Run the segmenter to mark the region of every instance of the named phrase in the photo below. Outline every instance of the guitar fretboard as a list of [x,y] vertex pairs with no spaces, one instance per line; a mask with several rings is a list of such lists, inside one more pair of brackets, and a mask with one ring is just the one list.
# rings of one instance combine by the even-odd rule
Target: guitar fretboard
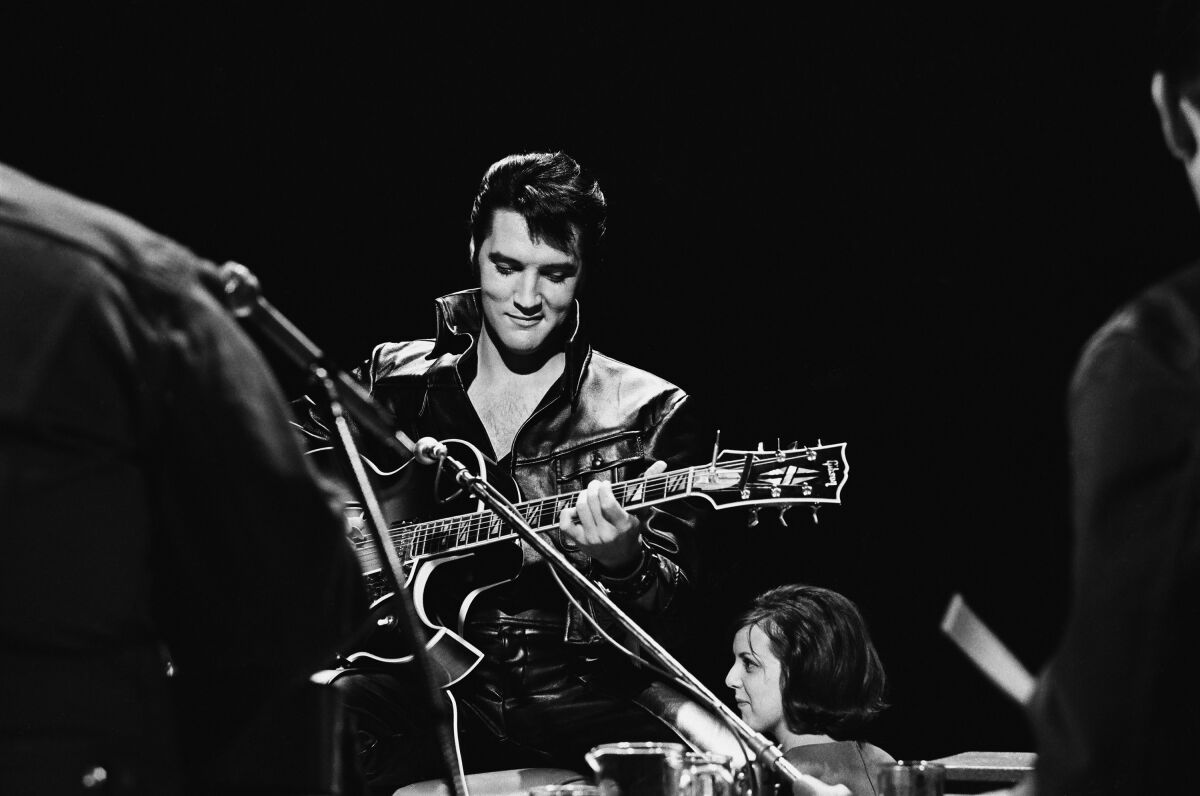
[[[488,543],[515,535],[515,531],[502,519],[489,510],[440,519],[395,526],[387,532],[403,563],[417,556],[438,554],[465,547]],[[637,478],[611,485],[614,497],[624,508],[643,507],[690,495],[694,467],[644,478]],[[574,506],[579,492],[526,501],[515,504],[517,511],[535,531],[542,532],[558,527],[560,512]],[[380,555],[368,537],[354,543],[363,572],[370,572],[381,567]]]

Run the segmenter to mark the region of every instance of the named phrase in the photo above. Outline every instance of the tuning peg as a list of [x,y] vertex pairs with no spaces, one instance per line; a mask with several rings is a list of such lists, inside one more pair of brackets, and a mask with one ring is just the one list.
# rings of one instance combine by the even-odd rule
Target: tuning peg
[[788,527],[786,519],[786,514],[791,508],[791,504],[786,504],[779,510],[779,521],[780,525],[784,527]]
[[710,470],[716,470],[716,463],[719,451],[720,437],[720,429],[717,429],[714,443],[712,460],[710,464]]
[[760,441],[757,446],[757,452],[765,452],[764,442]]
[[759,506],[753,506],[749,508],[749,517],[747,527],[752,528],[759,524]]
[[814,524],[819,524],[818,510],[821,506],[818,504],[812,504],[812,519]]

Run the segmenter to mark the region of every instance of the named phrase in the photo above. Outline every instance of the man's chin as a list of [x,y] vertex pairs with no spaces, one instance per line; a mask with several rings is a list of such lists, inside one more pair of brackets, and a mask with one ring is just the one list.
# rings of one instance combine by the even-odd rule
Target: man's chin
[[544,349],[548,342],[548,338],[542,335],[523,334],[519,333],[502,336],[499,342],[501,346],[505,351],[514,355],[525,357],[536,355]]
[[506,345],[504,347],[507,354],[514,356],[524,358],[528,358],[536,356],[543,351],[544,346],[540,345],[518,345],[514,346]]

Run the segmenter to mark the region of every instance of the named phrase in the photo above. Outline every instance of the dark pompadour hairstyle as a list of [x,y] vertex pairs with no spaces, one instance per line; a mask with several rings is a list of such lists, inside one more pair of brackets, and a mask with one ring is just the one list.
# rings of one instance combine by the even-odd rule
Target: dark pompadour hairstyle
[[781,687],[784,718],[791,731],[825,733],[839,738],[856,730],[885,708],[886,676],[864,620],[854,603],[839,593],[818,587],[797,584],[774,588],[756,598],[749,609],[740,616],[737,627],[758,626],[770,640],[772,652],[781,660]]
[[564,251],[574,251],[585,265],[599,259],[599,245],[606,226],[606,201],[597,181],[572,158],[563,152],[544,153],[536,152],[510,155],[491,165],[483,177],[470,214],[470,231],[476,254],[490,232],[494,212],[499,209],[510,209],[525,217],[532,238]]

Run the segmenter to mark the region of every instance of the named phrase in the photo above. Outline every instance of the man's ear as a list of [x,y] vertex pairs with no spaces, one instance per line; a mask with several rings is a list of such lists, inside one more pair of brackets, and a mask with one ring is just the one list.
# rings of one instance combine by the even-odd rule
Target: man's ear
[[475,259],[476,255],[476,247],[473,237],[469,239],[469,265],[471,273],[477,278],[479,275],[479,271],[478,264]]
[[1192,101],[1180,93],[1177,87],[1167,80],[1162,71],[1153,73],[1151,87],[1151,94],[1159,116],[1165,142],[1172,155],[1188,164],[1197,156],[1197,141],[1200,136],[1200,111]]

